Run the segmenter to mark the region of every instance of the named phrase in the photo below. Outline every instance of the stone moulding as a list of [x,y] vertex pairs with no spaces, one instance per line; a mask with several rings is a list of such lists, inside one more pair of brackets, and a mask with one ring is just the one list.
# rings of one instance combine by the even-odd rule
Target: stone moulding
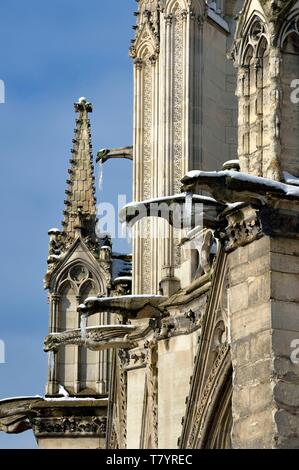
[[101,417],[94,416],[86,417],[69,417],[39,417],[31,419],[32,427],[36,437],[48,437],[52,435],[56,437],[64,437],[68,436],[75,437],[96,436],[105,437],[107,424],[107,418],[103,416]]
[[[104,437],[106,430],[106,417],[101,415],[106,408],[107,404],[106,400],[92,398],[88,399],[66,398],[48,399],[38,396],[33,397],[20,397],[12,398],[0,401],[0,431],[10,434],[18,434],[28,430],[33,429],[37,437],[45,436],[50,437],[62,436],[66,434],[72,437],[96,436]],[[55,416],[51,413],[55,408]]]
[[193,425],[191,429],[188,443],[186,448],[196,448],[197,441],[200,441],[203,433],[203,429],[208,424],[202,418],[208,409],[207,403],[212,400],[212,397],[218,385],[217,377],[219,381],[219,375],[225,363],[228,359],[229,351],[229,347],[227,343],[222,345],[222,346],[214,363],[209,375],[200,400],[199,405],[195,413]]
[[230,376],[231,362],[228,335],[228,303],[227,292],[228,282],[227,255],[221,250],[217,261],[207,306],[203,317],[201,335],[197,352],[194,361],[193,373],[190,379],[190,389],[186,399],[186,407],[185,414],[182,420],[182,430],[178,445],[181,449],[192,448],[206,448],[206,441],[209,436],[211,427],[211,419],[217,409],[218,398],[222,391],[222,385]]

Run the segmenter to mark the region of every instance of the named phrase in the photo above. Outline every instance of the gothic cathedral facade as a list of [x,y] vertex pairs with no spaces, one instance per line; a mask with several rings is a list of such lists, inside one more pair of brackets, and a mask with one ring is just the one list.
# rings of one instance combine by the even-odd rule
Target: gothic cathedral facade
[[51,229],[45,286],[49,293],[50,317],[45,349],[49,356],[49,371],[45,397],[4,400],[0,404],[0,429],[13,434],[32,428],[40,448],[175,449],[299,448],[299,360],[293,349],[299,342],[298,289],[299,275],[299,0],[137,0],[135,35],[129,51],[134,69],[133,147],[98,152],[98,160],[103,164],[110,158],[130,158],[133,162],[133,201],[121,210],[120,219],[132,228],[133,256],[114,253],[110,235],[96,233],[97,218],[89,116],[93,106],[83,97],[75,105],[77,117],[68,177],[62,229]]

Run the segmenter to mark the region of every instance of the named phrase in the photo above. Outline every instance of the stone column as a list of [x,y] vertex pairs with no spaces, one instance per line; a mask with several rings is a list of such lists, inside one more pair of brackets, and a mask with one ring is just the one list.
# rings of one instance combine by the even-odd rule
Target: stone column
[[[80,392],[81,384],[81,379],[80,375],[81,363],[80,365],[81,359],[80,355],[81,357],[80,350],[81,352],[81,347],[77,346],[75,348],[74,361],[75,365],[74,372],[74,391],[76,395]],[[78,307],[81,303],[81,299],[82,300],[80,295],[77,295],[76,298],[77,305]],[[78,320],[77,327],[80,328],[80,315],[78,315]]]
[[[60,295],[56,294],[50,294],[49,297],[50,308],[49,329],[49,333],[53,333],[58,331],[59,306],[60,300]],[[46,388],[46,394],[52,395],[57,393],[58,388],[57,375],[57,354],[53,354],[52,358],[51,360],[52,364],[49,363],[48,374],[48,382]]]
[[[159,183],[158,179],[159,167],[158,157],[159,145],[159,123],[158,119],[159,105],[159,54],[154,54],[149,58],[152,68],[152,80],[153,84],[152,103],[152,148],[151,152],[152,156],[151,172],[152,176],[151,185],[151,196],[155,198],[155,197],[159,196]],[[160,277],[160,256],[159,243],[158,228],[157,221],[152,220],[148,223],[150,224],[151,242],[151,293],[157,293]]]
[[263,163],[263,176],[280,181],[281,179],[281,171],[280,167],[281,157],[281,134],[280,130],[281,122],[282,91],[281,79],[282,69],[281,71],[282,57],[280,49],[272,47],[270,50],[269,61],[269,82],[270,86],[269,93],[269,99],[268,130],[269,134],[268,138],[270,143],[268,152],[265,156]]
[[49,329],[49,333],[53,333],[58,331],[58,321],[59,313],[58,308],[59,310],[60,295],[58,294],[50,294],[49,297],[50,308]]
[[[142,78],[143,62],[141,58],[136,58],[134,64],[134,125],[133,123],[134,130],[134,156],[133,160],[134,164],[133,175],[134,184],[133,191],[133,197],[135,201],[140,201],[142,198],[142,183],[143,179],[142,172],[142,160],[141,158],[143,145],[142,140]],[[133,243],[133,251],[134,255],[133,260],[133,293],[140,293],[142,290],[141,282],[142,274],[142,242],[141,238],[136,236],[139,225],[138,223],[134,228]]]
[[276,201],[275,208],[259,209],[248,206],[228,216],[229,224],[226,234],[226,247],[230,252],[228,256],[229,270],[229,325],[233,371],[233,420],[232,443],[233,448],[299,448],[299,366],[292,362],[292,344],[299,336],[299,239],[298,235],[299,215],[299,204],[292,201],[287,203]]
[[248,87],[249,74],[249,70],[248,66],[241,66],[238,71],[237,90],[236,94],[238,98],[239,102],[238,125],[238,154],[240,163],[241,171],[248,172],[249,170],[248,154],[249,150],[248,139],[249,138],[248,131],[248,90],[244,90]]

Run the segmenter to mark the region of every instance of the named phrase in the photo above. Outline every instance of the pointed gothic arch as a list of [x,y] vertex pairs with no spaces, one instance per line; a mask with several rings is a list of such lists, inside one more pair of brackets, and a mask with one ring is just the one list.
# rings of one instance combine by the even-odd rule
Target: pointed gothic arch
[[167,15],[175,12],[179,10],[182,11],[191,11],[196,14],[204,13],[203,12],[204,8],[202,4],[203,2],[196,0],[166,0],[164,4],[164,13]]
[[239,24],[236,61],[239,67],[239,83],[238,87],[239,107],[239,157],[242,171],[249,172],[257,176],[267,176],[268,171],[270,170],[269,165],[270,161],[269,157],[271,142],[269,131],[269,121],[271,118],[269,110],[265,103],[269,101],[270,89],[272,84],[271,80],[269,63],[270,51],[270,38],[268,25],[263,13],[255,10],[250,15],[247,21],[243,17],[243,24]]
[[142,26],[139,32],[134,45],[134,53],[136,57],[141,59],[148,56],[154,56],[157,52],[158,48],[158,40],[150,26],[148,22],[145,22]]
[[187,8],[187,2],[184,0],[169,0],[166,2],[165,9],[165,14],[167,14],[174,13],[181,9],[182,10],[186,8]]
[[268,45],[270,43],[267,23],[264,17],[260,12],[254,11],[244,26],[240,35],[242,39],[240,48],[239,63],[241,66],[245,65],[246,59],[246,52],[249,46],[251,46],[253,50],[253,55],[255,59],[257,56],[261,41],[265,39]]
[[232,384],[232,370],[230,369],[225,377],[217,395],[215,398],[215,402],[209,417],[207,417],[207,426],[204,438],[203,439],[202,447],[208,449],[232,449],[231,436],[233,424],[232,407],[232,393],[233,389]]
[[[299,75],[299,9],[297,8],[290,12],[284,21],[280,29],[278,43],[281,50],[280,80],[281,94],[281,124],[280,128],[284,161],[284,170],[297,177],[299,176],[297,161],[298,161],[299,120],[299,110],[297,101],[292,98],[292,91],[295,89],[293,84],[297,82]],[[292,123],[292,130],[290,133],[290,120]]]
[[299,42],[299,9],[295,9],[286,17],[280,29],[278,36],[278,44],[284,52],[286,49],[289,37],[296,38]]
[[[51,317],[51,333],[60,332],[80,328],[80,317],[77,308],[87,297],[107,294],[107,284],[105,285],[105,272],[101,266],[95,267],[90,256],[80,256],[78,252],[74,259],[66,260],[52,279],[50,291]],[[55,354],[54,369],[54,374],[50,380],[52,389],[57,391],[60,384],[64,386],[71,396],[80,393],[86,393],[90,395],[100,393],[106,393],[108,385],[108,372],[109,368],[105,361],[109,361],[108,353],[90,351],[76,346],[66,345]],[[102,314],[103,319],[97,315],[89,319],[87,326],[93,326],[107,323],[107,314]]]
[[[94,266],[91,260],[90,261],[85,257],[79,256],[69,262],[67,261],[61,266],[59,270],[53,278],[51,284],[50,288],[50,292],[53,294],[59,293],[59,289],[63,282],[68,279],[74,283],[74,281],[72,281],[70,273],[73,268],[77,266],[81,266],[85,268],[88,272],[90,277],[96,285],[99,293],[106,293],[106,284],[105,282],[106,274],[104,270],[101,266]],[[78,293],[79,296],[79,290]]]

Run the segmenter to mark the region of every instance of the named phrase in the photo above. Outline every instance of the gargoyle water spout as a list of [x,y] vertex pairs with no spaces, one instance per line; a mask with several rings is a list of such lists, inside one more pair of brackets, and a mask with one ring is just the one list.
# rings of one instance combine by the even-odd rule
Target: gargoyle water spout
[[152,318],[159,318],[165,315],[162,304],[166,299],[166,297],[159,295],[126,295],[128,296],[104,297],[95,297],[87,298],[83,304],[79,306],[78,310],[81,315],[89,316],[101,312],[107,312],[122,315],[126,320],[130,320]]
[[133,149],[132,145],[127,147],[118,148],[110,149],[102,149],[98,152],[96,162],[99,163],[100,168],[99,181],[99,185],[101,191],[103,187],[103,167],[104,163],[111,159],[126,159],[133,160]]
[[139,202],[133,202],[127,205],[120,211],[119,216],[120,222],[129,224],[131,227],[140,220],[149,217],[156,217],[165,219],[171,225],[177,229],[185,228],[188,230],[193,227],[200,225],[205,227],[214,228],[217,224],[217,220],[218,214],[226,207],[212,198],[192,193],[188,192],[165,197],[156,198]]
[[110,149],[103,149],[98,152],[96,161],[99,162],[104,163],[110,159],[114,159],[116,158],[120,159],[123,158],[131,160],[133,160],[133,149],[132,145],[127,147],[118,148]]
[[83,338],[80,329],[71,330],[60,333],[53,333],[47,336],[44,343],[44,348],[45,352],[53,351],[57,351],[61,346],[72,345],[82,346],[94,351],[99,351],[107,349],[127,349],[134,346],[134,342],[128,336],[136,331],[136,327],[131,325],[105,325],[103,326],[93,327],[87,328]]
[[255,176],[240,172],[234,171],[204,172],[206,171],[191,171],[182,179],[183,187],[185,191],[191,191],[196,193],[206,189],[212,196],[223,204],[241,202],[254,202],[258,201],[262,203],[266,203],[268,197],[277,197],[289,199],[299,199],[299,191],[298,186],[287,184],[269,179]]

